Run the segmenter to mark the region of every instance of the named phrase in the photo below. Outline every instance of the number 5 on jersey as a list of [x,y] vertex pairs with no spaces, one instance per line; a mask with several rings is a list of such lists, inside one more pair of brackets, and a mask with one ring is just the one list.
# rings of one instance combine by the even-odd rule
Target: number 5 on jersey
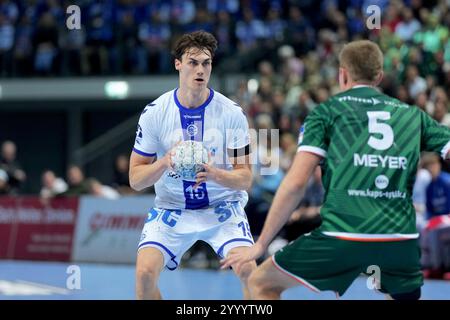
[[384,121],[388,120],[392,117],[389,112],[379,111],[373,112],[367,112],[368,120],[368,129],[369,133],[381,135],[382,137],[381,139],[374,136],[370,136],[368,143],[369,146],[377,150],[385,150],[389,149],[392,145],[394,141],[394,133],[392,127],[389,125],[380,121],[384,120]]

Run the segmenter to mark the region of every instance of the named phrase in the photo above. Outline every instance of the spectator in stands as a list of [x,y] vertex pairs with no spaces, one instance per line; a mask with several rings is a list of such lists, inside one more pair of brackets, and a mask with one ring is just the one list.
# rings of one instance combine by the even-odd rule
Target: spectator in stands
[[162,73],[167,73],[172,66],[170,64],[168,50],[170,38],[172,34],[171,32],[170,23],[162,21],[162,20],[158,11],[153,11],[147,21],[146,21],[139,25],[138,33],[139,47],[137,51],[138,67],[138,71],[141,73],[148,73],[146,72],[155,73],[155,72]]
[[114,23],[116,4],[111,1],[97,1],[91,1],[84,10],[84,16],[87,20],[86,27],[86,46],[84,53],[86,56],[88,69],[87,72],[92,75],[106,74],[118,64],[117,57],[114,53],[116,52],[116,48],[114,40]]
[[119,18],[119,21],[116,32],[116,41],[118,44],[118,72],[121,74],[134,74],[138,71],[136,67],[136,57],[137,57],[135,48],[137,48],[138,42],[138,28],[135,22],[133,10],[128,9],[123,11]]
[[113,200],[119,198],[120,194],[115,190],[113,188],[106,185],[101,184],[98,180],[93,178],[89,178],[86,182],[87,186],[88,186],[89,194],[94,196]]
[[427,221],[421,231],[421,239],[422,255],[421,262],[424,269],[424,276],[428,278],[446,278],[450,279],[450,274],[445,272],[450,270],[450,256],[448,256],[449,245],[448,241],[450,233],[450,223],[447,221],[450,216],[450,174],[442,172],[440,158],[435,154],[425,154],[423,158],[424,167],[430,171],[432,181],[428,185],[426,192]]
[[18,10],[17,5],[13,2],[9,0],[2,0],[0,3],[0,76],[7,76],[11,75],[12,69],[12,62],[13,48],[16,28],[15,23],[18,17]]
[[[217,17],[214,28],[214,34],[220,44],[215,59],[219,64],[223,58],[230,57],[232,58],[229,60],[235,60],[231,57],[235,52],[235,42],[236,44],[234,29],[235,31],[235,25],[229,13],[228,11],[222,10],[217,13]],[[231,63],[232,61],[227,62]]]
[[76,196],[89,193],[89,187],[83,172],[79,166],[75,165],[70,165],[67,171],[67,179],[69,187],[66,191],[60,194],[62,196]]
[[129,157],[123,154],[122,154],[117,157],[115,161],[114,174],[114,178],[113,185],[120,194],[126,194],[135,193],[135,191],[130,187],[129,182]]
[[8,182],[9,178],[7,172],[2,169],[0,169],[0,195],[5,195],[9,193],[9,187],[10,189]]
[[40,192],[40,196],[45,199],[48,199],[53,197],[66,191],[67,191],[68,187],[67,183],[61,178],[56,176],[54,172],[50,170],[47,170],[43,172],[42,177],[42,187]]
[[413,65],[409,65],[407,69],[406,82],[408,89],[409,94],[414,100],[420,92],[425,92],[427,88],[425,79],[419,75],[419,72],[417,66]]
[[19,193],[24,184],[26,180],[26,174],[19,162],[16,160],[16,156],[17,148],[14,142],[10,141],[6,141],[2,144],[1,155],[0,166],[8,175],[10,189],[10,193],[16,194]]
[[426,197],[427,219],[430,219],[436,216],[450,214],[450,174],[442,171],[442,165],[438,155],[431,154],[424,157],[424,167],[430,172],[432,180],[428,186],[426,192]]
[[426,223],[426,191],[428,186],[431,181],[431,175],[429,171],[424,168],[424,161],[429,157],[426,153],[420,161],[420,165],[418,169],[415,182],[413,188],[413,193],[412,197],[414,206],[416,211],[416,223],[418,230],[422,230]]
[[421,26],[420,22],[416,19],[414,17],[412,10],[409,8],[404,8],[402,14],[403,20],[396,25],[395,30],[396,35],[402,40],[405,41],[412,41],[413,38],[416,32],[420,30]]
[[450,114],[448,111],[448,102],[444,100],[440,99],[439,99],[435,101],[434,106],[434,110],[432,115],[435,120],[441,124],[445,126],[450,127]]
[[45,75],[56,74],[59,66],[56,62],[59,54],[58,41],[58,29],[54,17],[50,12],[46,12],[41,16],[35,33],[33,37],[33,44],[35,49],[34,66],[35,71],[40,75]]
[[13,72],[15,76],[27,76],[31,74],[33,69],[33,49],[32,36],[34,32],[34,27],[31,22],[29,16],[23,15],[17,28],[15,44],[13,55]]

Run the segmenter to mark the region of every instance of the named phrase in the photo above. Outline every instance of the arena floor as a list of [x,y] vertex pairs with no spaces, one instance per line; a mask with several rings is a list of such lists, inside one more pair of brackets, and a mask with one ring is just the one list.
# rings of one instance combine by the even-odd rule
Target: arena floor
[[[11,261],[3,260],[0,264],[0,300],[36,299],[75,300],[125,300],[134,299],[134,265],[77,264],[80,268],[80,289],[67,289],[66,283],[69,276],[67,270],[71,263],[49,262]],[[179,269],[173,272],[164,271],[161,277],[160,288],[164,298],[172,300],[237,300],[242,299],[239,281],[231,271],[224,271],[189,269]],[[366,278],[362,277],[357,279],[341,299],[356,300],[385,300],[384,295],[368,289],[366,285]],[[422,293],[422,299],[431,300],[450,300],[450,281],[426,280]],[[284,292],[283,299],[304,299],[335,300],[337,296],[332,292],[315,293],[303,287],[297,287]]]

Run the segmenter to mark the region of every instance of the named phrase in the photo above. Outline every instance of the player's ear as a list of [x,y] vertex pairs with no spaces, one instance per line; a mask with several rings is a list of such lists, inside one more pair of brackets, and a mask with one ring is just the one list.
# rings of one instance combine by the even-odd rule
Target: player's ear
[[339,83],[341,90],[344,90],[347,84],[348,80],[347,76],[346,71],[343,67],[340,67],[339,70]]
[[382,81],[384,74],[384,73],[382,70],[379,75],[377,77],[375,81],[374,86],[378,86],[381,81]]
[[349,77],[348,73],[346,69],[342,68],[343,80],[344,85],[347,85],[349,81]]
[[180,70],[181,66],[181,60],[177,59],[176,58],[174,63],[175,67],[176,70]]

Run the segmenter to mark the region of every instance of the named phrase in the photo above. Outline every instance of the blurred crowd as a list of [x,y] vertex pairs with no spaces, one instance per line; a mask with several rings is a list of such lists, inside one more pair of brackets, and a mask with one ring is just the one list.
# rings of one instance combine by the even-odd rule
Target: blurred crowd
[[[123,195],[127,195],[137,193],[129,187],[129,155],[121,154],[116,157],[114,164],[114,175],[111,186],[104,184],[94,177],[86,177],[82,167],[75,164],[69,164],[65,173],[65,177],[61,177],[51,169],[44,170],[41,174],[41,188],[39,192],[39,196],[44,199],[50,199],[56,197],[73,196],[90,195],[110,199],[116,199]],[[27,174],[17,158],[17,145],[12,141],[7,140],[1,144],[0,165],[0,196],[4,195],[17,196],[23,194],[24,185],[27,183]]]
[[[393,0],[327,0],[323,1],[299,0],[84,0],[77,1],[58,0],[0,0],[0,75],[4,77],[46,76],[158,74],[174,72],[170,52],[173,41],[183,33],[201,29],[212,32],[220,42],[214,64],[220,70],[230,72],[253,72],[260,61],[267,60],[278,67],[282,62],[277,52],[282,45],[291,44],[298,61],[291,61],[291,68],[296,68],[300,80],[321,81],[317,78],[333,80],[334,74],[335,52],[343,42],[362,37],[378,40],[386,53],[386,67],[394,72],[393,86],[406,80],[414,82],[417,75],[428,82],[430,73],[438,77],[434,81],[449,87],[450,42],[449,37],[450,14],[448,0]],[[381,10],[381,29],[369,30],[366,26],[368,5],[377,5]],[[78,5],[81,13],[79,30],[69,30],[65,24],[72,12],[66,14],[66,9],[73,4]],[[415,81],[409,94],[414,98],[423,85],[422,81]],[[316,63],[322,64],[319,70],[313,69]],[[415,71],[410,65],[417,66]]]
[[[206,1],[178,0],[157,1],[143,0],[108,0],[76,1],[81,9],[81,30],[67,30],[65,9],[71,1],[45,0],[0,0],[0,77],[47,76],[161,74],[173,72],[170,50],[172,42],[181,33],[202,29],[214,33],[220,44],[214,63],[213,73],[231,72],[244,73],[247,78],[238,83],[235,92],[225,93],[245,109],[252,129],[268,129],[267,137],[254,142],[253,150],[259,160],[254,169],[254,181],[246,210],[255,236],[259,233],[277,188],[290,166],[297,149],[298,132],[307,115],[319,104],[338,92],[338,52],[347,41],[364,38],[378,42],[385,54],[385,75],[380,87],[383,92],[422,109],[443,125],[450,126],[450,0],[425,1],[419,0],[323,0],[210,0]],[[419,229],[426,233],[435,217],[450,215],[450,167],[436,156],[423,155],[413,195]],[[92,194],[113,199],[133,192],[128,185],[128,155],[116,155],[114,184],[108,187],[93,177],[85,178],[81,167],[69,165],[64,179],[49,169],[42,173],[41,196]],[[308,185],[305,197],[270,250],[274,250],[320,224],[319,212],[324,192],[321,184],[320,169],[316,171]],[[5,141],[1,148],[0,194],[20,194],[21,185],[26,184],[26,172],[16,159],[16,147],[12,141]],[[381,8],[381,27],[370,31],[366,26],[366,7],[375,4]],[[436,265],[435,254],[424,245],[425,264]],[[270,175],[261,175],[262,168],[281,168]],[[279,129],[278,144],[270,134],[271,129]],[[439,255],[450,259],[450,252]]]

